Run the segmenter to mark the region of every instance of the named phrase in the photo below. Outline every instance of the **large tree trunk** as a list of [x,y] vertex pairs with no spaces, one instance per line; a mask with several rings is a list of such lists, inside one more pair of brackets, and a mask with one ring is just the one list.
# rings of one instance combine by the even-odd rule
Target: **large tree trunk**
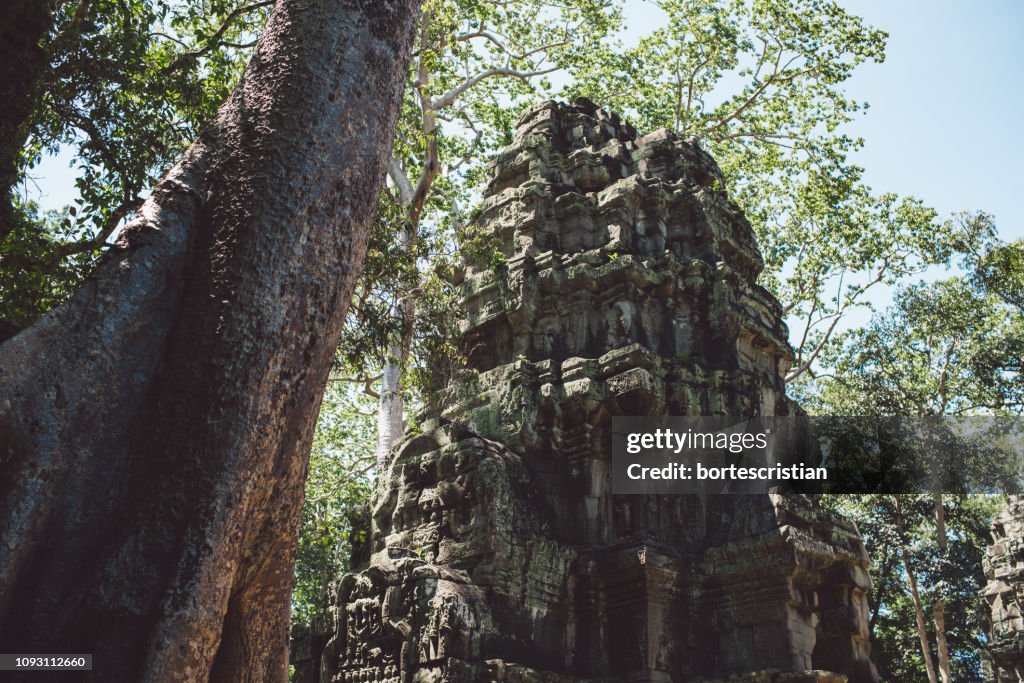
[[414,0],[280,0],[240,84],[211,126],[156,188],[100,268],[70,301],[0,347],[0,640],[6,652],[95,653],[95,681],[282,681],[286,679],[289,606],[296,539],[313,425],[359,267],[393,138],[417,5]]
[[36,106],[38,84],[48,65],[46,52],[41,45],[53,26],[53,15],[48,0],[11,0],[3,10],[3,20],[0,24],[0,125],[0,245],[13,229],[13,211],[11,196],[18,174],[18,158],[28,136],[28,122]]

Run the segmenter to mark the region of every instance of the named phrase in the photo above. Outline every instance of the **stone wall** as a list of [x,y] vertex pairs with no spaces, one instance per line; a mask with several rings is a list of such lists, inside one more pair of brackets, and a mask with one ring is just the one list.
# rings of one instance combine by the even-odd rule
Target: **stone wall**
[[992,528],[993,544],[988,549],[983,562],[987,582],[982,595],[987,611],[990,640],[989,653],[997,683],[1024,683],[1024,496],[1011,496],[1008,508],[994,518]]
[[791,356],[779,303],[755,281],[763,265],[751,227],[724,191],[721,173],[707,152],[665,130],[642,136],[616,117],[581,99],[571,105],[547,102],[522,115],[514,143],[494,160],[476,230],[502,258],[469,258],[462,275],[461,337],[469,365],[434,397],[420,433],[408,436],[394,449],[373,493],[370,560],[340,582],[337,630],[323,653],[323,682],[515,681],[524,683],[705,681],[864,682],[877,680],[868,656],[866,552],[854,526],[801,496],[612,496],[610,489],[611,417],[627,415],[787,415],[795,411],[782,386]]

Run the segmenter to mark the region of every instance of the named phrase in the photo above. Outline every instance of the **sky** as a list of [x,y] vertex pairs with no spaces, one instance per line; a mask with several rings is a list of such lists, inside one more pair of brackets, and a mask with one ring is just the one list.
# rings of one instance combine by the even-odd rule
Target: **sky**
[[[876,193],[889,192],[919,198],[945,218],[960,211],[984,211],[993,216],[1001,238],[1007,241],[1024,237],[1024,133],[1017,131],[1024,104],[1024,0],[838,0],[844,8],[889,34],[885,62],[861,64],[845,86],[851,98],[868,103],[870,107],[844,130],[865,140],[864,147],[852,155],[852,161],[865,169],[864,180]],[[643,0],[627,0],[625,41],[628,45],[662,21],[661,12]],[[879,284],[870,290],[866,300],[881,312],[892,303],[895,288]],[[862,307],[847,313],[839,327],[840,331],[866,325],[873,313]],[[941,279],[953,273],[937,266],[918,277],[918,281]],[[801,320],[788,320],[791,330],[801,329]]]
[[865,139],[865,148],[855,159],[865,168],[867,181],[876,190],[915,195],[944,214],[964,210],[983,210],[993,215],[1004,239],[1024,237],[1024,136],[1018,128],[1024,106],[1024,3],[1019,0],[845,0],[849,9],[890,34],[885,63],[864,65],[851,80],[848,93],[871,104],[870,110],[850,129]]
[[[1024,0],[839,0],[847,10],[889,34],[886,62],[862,64],[845,87],[852,98],[869,103],[870,109],[845,130],[865,139],[865,147],[852,158],[865,169],[865,181],[877,192],[890,192],[918,197],[945,217],[954,212],[982,210],[994,215],[1003,239],[1024,238],[1024,134],[1017,130],[1024,108]],[[660,13],[644,0],[628,0],[626,41],[650,30],[662,19]]]
[[[994,215],[1003,239],[1024,238],[1024,136],[1019,125],[1024,106],[1024,0],[844,0],[844,6],[890,34],[885,63],[862,65],[848,83],[848,92],[857,99],[869,102],[871,108],[847,130],[866,139],[865,147],[853,159],[866,170],[866,181],[876,191],[916,196],[945,215],[963,210],[983,210]],[[73,174],[67,167],[68,157],[61,155],[47,159],[31,173],[42,194],[40,201],[44,208],[59,208],[74,198]],[[659,20],[659,13],[641,0],[627,0],[628,38],[647,31]]]

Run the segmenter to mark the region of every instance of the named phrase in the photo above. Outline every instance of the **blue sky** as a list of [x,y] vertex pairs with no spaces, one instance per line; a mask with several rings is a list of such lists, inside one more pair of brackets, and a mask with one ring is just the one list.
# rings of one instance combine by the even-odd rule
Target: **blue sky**
[[[847,91],[853,98],[870,103],[870,109],[847,130],[865,139],[865,147],[853,159],[865,169],[866,181],[874,190],[918,197],[944,215],[963,210],[983,210],[995,216],[1003,239],[1024,238],[1024,134],[1017,129],[1024,109],[1024,0],[839,0],[851,13],[864,17],[868,23],[889,33],[886,62],[862,65],[848,83]],[[628,0],[626,41],[650,30],[660,19],[660,13],[643,0]]]
[[1017,0],[891,0],[846,0],[849,9],[890,34],[886,63],[865,65],[850,82],[850,94],[871,104],[871,108],[851,129],[867,141],[856,161],[866,169],[867,181],[877,190],[916,195],[943,213],[964,210],[983,210],[994,215],[1004,239],[1024,237],[1024,136],[1019,127],[1024,105],[1024,3]]
[[[870,110],[852,125],[851,132],[866,139],[866,146],[854,159],[866,169],[866,180],[875,190],[917,196],[944,214],[964,210],[983,210],[995,215],[1003,239],[1024,237],[1024,137],[1019,124],[1024,108],[1024,0],[844,0],[848,9],[890,33],[886,62],[861,66],[848,85],[850,95],[870,103]],[[60,156],[46,160],[32,174],[42,191],[41,203],[47,208],[58,208],[73,198],[73,175],[67,168],[68,158]],[[629,0],[627,17],[631,35],[648,31],[660,15],[640,0]]]

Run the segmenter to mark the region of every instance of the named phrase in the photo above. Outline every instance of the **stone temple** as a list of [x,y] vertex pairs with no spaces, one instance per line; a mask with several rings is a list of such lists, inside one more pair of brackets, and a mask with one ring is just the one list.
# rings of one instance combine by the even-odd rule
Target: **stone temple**
[[778,301],[754,282],[763,264],[750,225],[724,191],[721,172],[707,152],[665,130],[645,135],[583,99],[569,105],[547,101],[522,115],[513,144],[494,160],[476,229],[504,258],[467,257],[462,278],[461,339],[469,366],[435,396],[417,435],[408,435],[392,452],[373,494],[369,537],[339,589],[336,628],[323,653],[321,681],[395,683],[504,681],[519,683],[734,681],[789,683],[863,683],[878,680],[869,657],[866,594],[870,587],[865,549],[854,525],[820,508],[810,497],[781,495],[611,495],[611,417],[634,415],[788,415],[797,409],[785,396],[782,379],[791,355]]
[[993,545],[988,548],[983,564],[987,582],[982,595],[988,609],[989,653],[995,681],[999,683],[1024,683],[1024,496],[1012,496],[1007,510],[994,517],[992,528]]

